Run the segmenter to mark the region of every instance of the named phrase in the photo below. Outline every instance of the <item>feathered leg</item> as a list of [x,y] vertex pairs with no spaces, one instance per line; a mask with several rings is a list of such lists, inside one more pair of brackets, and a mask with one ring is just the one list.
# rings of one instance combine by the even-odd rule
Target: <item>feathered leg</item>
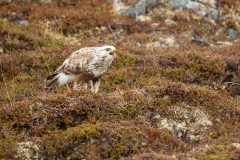
[[76,90],[80,91],[81,90],[83,89],[87,91],[87,82],[85,82],[85,81],[82,76],[83,75],[79,75],[79,76],[75,78],[74,83],[73,89]]
[[101,78],[99,77],[94,78],[91,82],[90,80],[91,86],[91,91],[95,93],[98,92],[99,84],[100,86]]
[[74,85],[73,89],[79,91],[83,90],[83,89],[87,91],[87,83],[83,83],[81,82],[77,84],[75,82]]

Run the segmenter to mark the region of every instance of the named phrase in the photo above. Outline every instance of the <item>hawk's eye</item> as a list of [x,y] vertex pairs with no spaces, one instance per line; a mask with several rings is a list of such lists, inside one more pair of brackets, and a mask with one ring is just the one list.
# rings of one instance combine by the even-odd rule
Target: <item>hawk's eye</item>
[[107,51],[111,51],[111,48],[106,48],[105,50]]

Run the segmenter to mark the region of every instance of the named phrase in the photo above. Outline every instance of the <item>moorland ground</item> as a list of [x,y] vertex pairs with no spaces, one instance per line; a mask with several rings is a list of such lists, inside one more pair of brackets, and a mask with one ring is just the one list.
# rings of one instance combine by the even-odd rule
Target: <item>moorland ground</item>
[[[21,2],[1,3],[0,10],[0,153],[1,159],[119,159],[158,159],[183,159],[187,158],[206,159],[239,159],[240,155],[240,53],[239,34],[229,38],[229,28],[239,31],[239,16],[240,2],[232,0],[223,0],[218,4],[218,8],[221,12],[217,20],[199,15],[190,10],[179,10],[168,7],[166,3],[159,3],[150,14],[151,19],[147,21],[138,21],[129,16],[115,14],[109,1],[105,0],[79,1],[66,0],[62,1],[38,2]],[[87,46],[101,46],[105,44],[115,45],[118,51],[117,57],[103,77],[98,93],[93,94],[89,91],[76,92],[71,89],[73,85],[57,87],[52,90],[44,90],[44,79],[53,71],[74,51]],[[193,39],[193,30],[201,36],[205,43],[196,43]]]

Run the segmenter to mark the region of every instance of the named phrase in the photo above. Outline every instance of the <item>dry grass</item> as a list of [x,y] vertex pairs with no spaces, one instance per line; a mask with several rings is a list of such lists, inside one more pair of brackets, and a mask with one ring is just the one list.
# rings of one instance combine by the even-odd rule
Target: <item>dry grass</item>
[[[197,19],[190,11],[174,12],[170,15],[164,15],[164,10],[171,9],[165,7],[161,12],[152,12],[153,20],[149,22],[137,22],[128,17],[114,15],[108,2],[104,1],[74,1],[66,0],[47,3],[10,3],[0,6],[0,48],[4,49],[0,56],[0,149],[0,157],[4,159],[24,158],[29,153],[31,158],[38,156],[43,158],[60,159],[118,159],[123,158],[141,159],[147,157],[153,159],[159,158],[166,159],[174,155],[178,158],[190,157],[200,159],[215,159],[223,157],[227,159],[239,159],[239,150],[231,144],[239,143],[240,101],[240,66],[239,42],[229,46],[201,46],[191,43],[191,29],[195,30],[203,36],[207,42],[213,44],[218,41],[227,41],[227,33],[215,36],[215,32],[221,29],[225,20],[221,18],[215,26],[208,18]],[[69,91],[65,85],[52,91],[44,90],[43,85],[44,78],[61,64],[68,55],[79,48],[87,46],[100,46],[106,44],[115,44],[118,50],[118,57],[104,76],[98,93]],[[190,113],[197,109],[205,113],[212,125],[204,130],[200,129],[195,131],[195,135],[205,135],[201,140],[192,141],[188,138],[189,133],[179,130],[175,132],[163,127],[162,123],[164,118],[173,121],[177,124],[187,122],[191,126],[199,120]],[[161,39],[173,36],[180,47],[163,46],[154,48],[146,47],[147,43],[157,42]],[[38,146],[39,152],[34,146],[30,146],[26,154],[19,148],[19,143],[29,141]],[[223,14],[227,14],[228,5],[235,3],[236,8],[232,7],[233,12],[240,4],[234,1],[221,1],[218,5],[227,7]],[[30,25],[20,25],[11,23],[19,19],[29,20]],[[178,25],[164,23],[168,17]],[[187,112],[186,116],[176,111],[177,107]],[[158,27],[153,27],[151,23],[158,23]],[[184,135],[178,136],[179,132]]]

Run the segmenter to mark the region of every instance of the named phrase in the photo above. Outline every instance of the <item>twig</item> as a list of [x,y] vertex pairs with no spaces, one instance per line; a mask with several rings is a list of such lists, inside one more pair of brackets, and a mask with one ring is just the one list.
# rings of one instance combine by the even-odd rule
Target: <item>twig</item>
[[224,84],[231,84],[230,88],[231,87],[235,85],[240,85],[239,83],[231,82],[227,82]]
[[48,65],[44,56],[38,43],[37,41],[36,43],[38,47],[38,51],[39,50],[42,57],[43,58],[46,65],[49,73],[51,73]]
[[117,39],[116,35],[115,34],[112,29],[110,24],[108,24],[108,28],[111,32],[113,35],[113,40],[114,38],[113,42],[114,40],[114,45]]
[[[48,65],[46,60],[44,56],[38,43],[37,41],[36,43],[38,47],[39,52],[40,52],[43,59],[44,59],[44,63],[46,64],[49,74],[51,74],[51,72]],[[57,92],[60,92],[58,90],[57,88]]]

